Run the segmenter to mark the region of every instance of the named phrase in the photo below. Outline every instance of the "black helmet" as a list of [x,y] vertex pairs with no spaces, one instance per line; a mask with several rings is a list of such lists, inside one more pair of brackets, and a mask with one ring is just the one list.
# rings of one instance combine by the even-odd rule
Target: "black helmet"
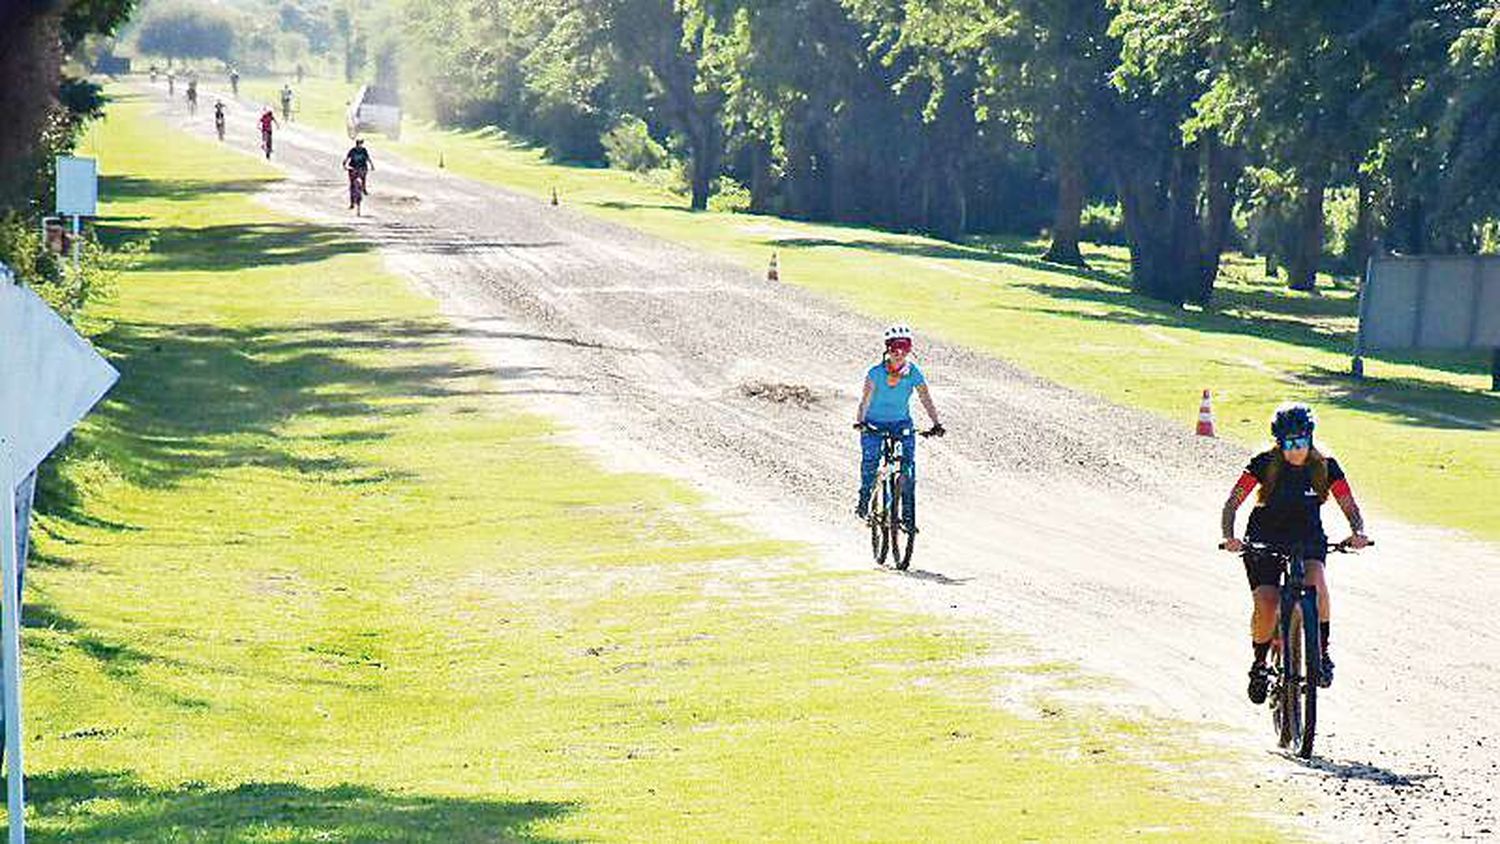
[[1278,407],[1272,419],[1270,428],[1272,436],[1278,441],[1293,437],[1312,436],[1316,426],[1316,418],[1313,410],[1309,405],[1299,402],[1289,402]]

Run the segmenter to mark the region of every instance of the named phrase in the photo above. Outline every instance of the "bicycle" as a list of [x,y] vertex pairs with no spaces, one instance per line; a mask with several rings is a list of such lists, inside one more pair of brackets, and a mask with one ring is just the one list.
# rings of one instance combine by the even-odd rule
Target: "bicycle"
[[[874,487],[872,491],[867,521],[871,534],[872,552],[876,565],[884,565],[888,555],[895,570],[908,570],[914,547],[915,529],[909,530],[901,518],[903,490],[902,464],[904,456],[904,438],[912,432],[912,428],[904,428],[894,431],[883,430],[867,423],[860,423],[855,426],[859,431],[879,434],[882,438],[881,456]],[[929,430],[917,432],[924,438],[936,435],[942,429],[935,427]]]
[[[1323,667],[1323,655],[1316,590],[1309,588],[1304,582],[1306,572],[1303,545],[1243,542],[1243,557],[1269,557],[1280,562],[1282,569],[1277,632],[1272,641],[1273,655],[1267,699],[1280,748],[1293,750],[1300,758],[1311,758],[1315,738],[1318,683]],[[1345,542],[1326,544],[1329,552],[1350,553],[1351,547]]]
[[362,216],[362,200],[366,192],[365,184],[366,172],[349,166],[346,170],[349,178],[349,191],[350,207],[356,210],[356,216]]
[[222,113],[217,113],[215,117],[215,127],[218,139],[222,143],[225,139],[225,134],[226,130],[225,119]]
[[272,132],[268,130],[262,130],[262,144],[265,157],[268,161],[272,156]]

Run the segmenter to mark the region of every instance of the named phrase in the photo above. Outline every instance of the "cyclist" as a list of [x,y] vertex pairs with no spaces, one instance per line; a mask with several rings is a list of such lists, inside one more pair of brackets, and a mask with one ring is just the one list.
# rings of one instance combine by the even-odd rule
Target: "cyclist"
[[186,98],[190,108],[190,113],[196,114],[197,96],[197,84],[195,78],[189,78],[186,88]]
[[267,158],[271,156],[273,127],[279,125],[271,108],[267,105],[259,119],[263,148]]
[[910,407],[911,393],[916,392],[932,424],[930,434],[940,437],[945,433],[929,391],[924,374],[910,358],[912,347],[912,333],[909,327],[897,324],[884,332],[885,350],[883,360],[868,370],[854,426],[861,430],[862,461],[860,489],[855,513],[861,519],[866,518],[880,459],[883,433],[901,434],[903,445],[902,475],[903,479],[902,501],[904,506],[901,516],[908,531],[915,534],[915,442]]
[[238,96],[238,92],[240,77],[237,68],[231,68],[229,75],[229,79],[231,86],[233,96]]
[[168,86],[169,96],[175,96],[175,83],[176,79],[175,72],[169,69],[166,74],[166,77]]
[[[1222,511],[1221,525],[1225,551],[1242,553],[1245,544],[1234,535],[1237,509],[1257,486],[1261,489],[1247,525],[1247,541],[1299,545],[1304,553],[1306,583],[1317,592],[1323,653],[1322,676],[1316,679],[1324,689],[1333,683],[1334,664],[1328,650],[1330,631],[1330,600],[1324,569],[1327,539],[1321,520],[1321,507],[1331,495],[1342,509],[1353,535],[1346,542],[1355,549],[1369,545],[1363,518],[1343,471],[1336,459],[1315,448],[1313,438],[1317,417],[1306,403],[1286,403],[1277,408],[1270,424],[1273,447],[1254,456],[1231,491]],[[1251,625],[1253,657],[1247,694],[1254,704],[1264,703],[1268,688],[1267,656],[1278,618],[1280,562],[1251,554],[1244,562],[1254,601]]]
[[289,83],[283,85],[283,87],[280,92],[280,100],[283,116],[283,120],[290,122],[290,114],[292,106],[293,93]]
[[367,179],[368,172],[374,169],[372,160],[362,138],[355,140],[354,145],[346,154],[343,165],[348,173],[351,184],[351,197],[350,208],[355,207],[352,198],[352,184],[357,178],[361,185],[361,194],[368,194]]
[[216,100],[214,107],[214,123],[218,139],[221,141],[225,138],[225,124],[226,120],[225,107],[222,100]]

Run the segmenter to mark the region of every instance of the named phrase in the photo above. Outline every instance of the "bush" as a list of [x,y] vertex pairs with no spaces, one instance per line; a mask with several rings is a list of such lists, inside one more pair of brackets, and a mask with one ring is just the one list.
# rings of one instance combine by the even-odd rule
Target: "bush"
[[1127,239],[1123,224],[1122,212],[1118,203],[1109,203],[1095,202],[1086,206],[1082,211],[1080,235],[1081,240],[1097,244],[1112,245],[1127,245]]
[[615,126],[603,134],[601,141],[610,166],[617,169],[643,173],[668,167],[672,161],[668,151],[650,135],[647,124],[639,118],[626,114]]
[[149,247],[148,240],[129,243],[116,250],[107,249],[86,229],[81,236],[78,267],[75,272],[71,256],[55,254],[44,248],[39,228],[14,213],[0,219],[0,260],[12,269],[20,282],[34,291],[66,320],[78,328],[86,306],[105,299],[112,293],[120,273],[136,264]]
[[708,202],[708,209],[713,212],[734,213],[749,210],[751,203],[751,194],[749,189],[732,178],[727,176],[721,176],[715,181],[713,193]]

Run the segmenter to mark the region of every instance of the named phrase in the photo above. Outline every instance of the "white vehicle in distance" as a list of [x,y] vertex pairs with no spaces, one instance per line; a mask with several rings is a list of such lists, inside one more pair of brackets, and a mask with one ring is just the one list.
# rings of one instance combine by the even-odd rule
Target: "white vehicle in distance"
[[364,84],[349,105],[346,120],[348,134],[351,139],[366,131],[379,131],[392,140],[399,140],[401,121],[401,108],[395,90]]

